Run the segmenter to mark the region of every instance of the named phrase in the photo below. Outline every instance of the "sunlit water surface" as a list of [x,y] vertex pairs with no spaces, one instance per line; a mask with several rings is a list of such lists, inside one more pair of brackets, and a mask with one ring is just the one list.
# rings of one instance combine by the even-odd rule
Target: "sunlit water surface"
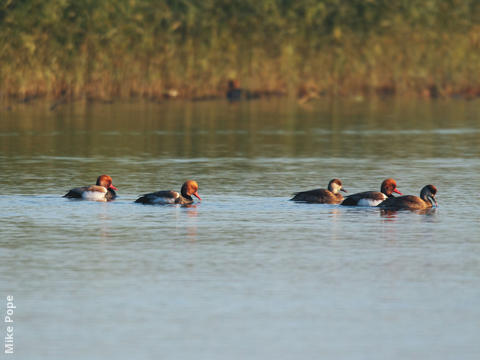
[[[0,286],[4,315],[7,295],[15,296],[14,329],[15,359],[480,359],[480,211],[479,200],[480,143],[479,102],[320,102],[301,107],[283,100],[230,104],[224,102],[145,104],[73,105],[49,112],[48,105],[18,106],[0,112]],[[382,179],[394,176],[402,193],[418,195],[421,186],[431,183],[437,186],[439,208],[426,214],[406,212],[383,214],[377,209],[289,203],[292,192],[326,186],[331,178],[340,177],[349,193],[379,189]],[[198,180],[203,201],[191,207],[134,205],[137,196],[150,191],[179,188],[187,178]],[[119,200],[107,203],[68,200],[61,197],[70,187],[92,184],[100,173],[110,174],[119,190]]]

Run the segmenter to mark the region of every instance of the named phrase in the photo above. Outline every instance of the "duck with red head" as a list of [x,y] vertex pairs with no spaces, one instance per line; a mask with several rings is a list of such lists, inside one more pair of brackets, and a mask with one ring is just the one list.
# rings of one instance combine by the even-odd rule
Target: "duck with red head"
[[393,197],[386,200],[379,205],[377,205],[383,209],[394,210],[423,210],[432,208],[434,204],[436,208],[438,205],[435,197],[437,192],[437,188],[433,185],[430,184],[423,187],[420,193],[420,197],[409,195],[397,197]]
[[377,206],[388,198],[393,197],[394,192],[401,195],[403,194],[397,189],[397,185],[395,179],[389,178],[382,182],[380,192],[372,191],[363,192],[350,195],[345,198],[341,205],[350,206],[371,206],[369,207]]
[[110,201],[116,198],[116,194],[115,190],[118,190],[113,184],[112,178],[107,175],[100,175],[97,179],[96,185],[75,188],[70,190],[63,197],[75,199],[80,199],[96,201]]
[[338,204],[342,202],[343,198],[342,194],[339,193],[340,191],[347,192],[343,187],[342,182],[338,179],[332,179],[328,185],[328,189],[316,189],[308,191],[300,192],[295,193],[293,198],[289,200],[300,202],[312,203],[329,204]]
[[182,185],[180,193],[171,190],[167,191],[159,191],[152,193],[144,194],[134,202],[138,203],[154,205],[159,204],[180,204],[184,205],[193,203],[192,195],[196,197],[201,200],[198,191],[199,187],[197,182],[193,180],[188,180]]

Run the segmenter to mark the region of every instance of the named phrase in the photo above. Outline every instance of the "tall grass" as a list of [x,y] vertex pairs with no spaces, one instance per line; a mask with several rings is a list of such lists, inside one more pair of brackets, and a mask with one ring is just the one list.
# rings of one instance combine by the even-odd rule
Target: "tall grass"
[[161,98],[168,90],[176,90],[184,98],[224,94],[228,79],[238,79],[243,87],[258,91],[311,92],[318,94],[352,95],[382,93],[429,96],[446,96],[459,93],[475,96],[480,93],[480,5],[477,0],[351,0],[100,0],[0,0],[0,97],[28,98],[38,96],[104,99],[135,97]]

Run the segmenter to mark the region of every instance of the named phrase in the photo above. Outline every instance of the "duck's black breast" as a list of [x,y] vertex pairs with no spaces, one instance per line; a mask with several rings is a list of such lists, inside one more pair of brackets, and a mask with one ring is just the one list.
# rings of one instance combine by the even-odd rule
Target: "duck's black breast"
[[187,204],[191,204],[193,203],[193,199],[192,197],[187,195],[188,196],[181,195],[176,199],[176,203],[179,204],[185,205]]
[[106,195],[107,202],[108,201],[114,200],[117,196],[116,192],[114,190],[110,189],[108,189]]

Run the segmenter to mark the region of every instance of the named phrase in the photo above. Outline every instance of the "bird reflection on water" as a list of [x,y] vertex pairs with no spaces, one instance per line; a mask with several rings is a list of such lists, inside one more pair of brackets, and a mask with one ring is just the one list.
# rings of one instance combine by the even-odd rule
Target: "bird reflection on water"
[[186,204],[181,206],[182,208],[186,210],[187,215],[188,219],[187,219],[185,228],[186,230],[186,235],[189,242],[195,242],[198,240],[197,221],[198,213],[197,204]]
[[384,218],[388,221],[395,221],[397,218],[399,213],[403,213],[407,212],[419,214],[420,215],[433,216],[436,214],[437,208],[427,208],[429,209],[413,210],[398,210],[384,209],[380,209],[380,216]]

